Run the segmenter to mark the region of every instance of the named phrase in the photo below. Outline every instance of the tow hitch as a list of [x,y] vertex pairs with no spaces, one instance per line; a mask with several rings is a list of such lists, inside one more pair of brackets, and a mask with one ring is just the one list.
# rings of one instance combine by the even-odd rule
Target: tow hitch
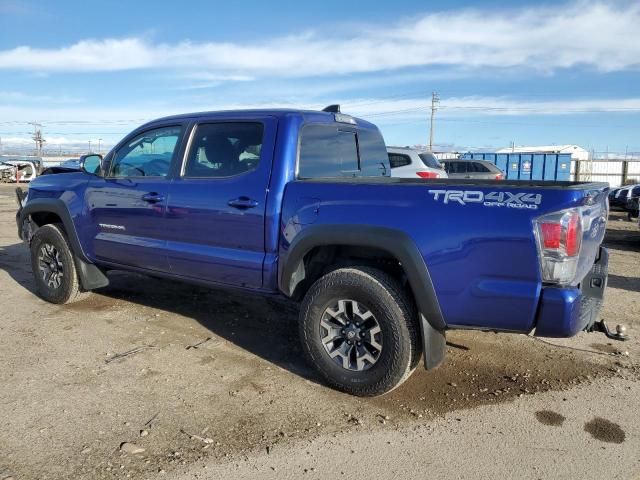
[[616,326],[616,331],[615,333],[610,330],[604,319],[594,323],[589,330],[589,332],[600,332],[604,333],[607,337],[613,340],[622,341],[626,341],[630,339],[626,332],[626,327],[620,324]]

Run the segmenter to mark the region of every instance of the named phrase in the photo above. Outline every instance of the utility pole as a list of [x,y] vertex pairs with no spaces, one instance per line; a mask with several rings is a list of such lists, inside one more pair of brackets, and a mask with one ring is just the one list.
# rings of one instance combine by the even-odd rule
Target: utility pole
[[433,152],[433,145],[434,127],[434,123],[435,111],[436,111],[440,101],[439,95],[435,92],[432,92],[431,108],[430,127],[429,152]]
[[100,137],[98,140],[98,148],[97,153],[100,154],[101,150],[101,144],[102,140]]
[[36,156],[42,157],[42,152],[43,144],[47,141],[43,137],[41,130],[42,125],[36,122],[27,122],[34,126],[34,134],[32,138],[36,145]]
[[91,140],[89,140],[88,143],[88,153],[91,154]]

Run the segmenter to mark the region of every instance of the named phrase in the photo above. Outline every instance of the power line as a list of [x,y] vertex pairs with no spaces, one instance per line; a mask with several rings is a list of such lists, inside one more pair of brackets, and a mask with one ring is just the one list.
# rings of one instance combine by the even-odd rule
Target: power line
[[354,106],[360,107],[385,103],[389,100],[397,99],[402,98],[418,98],[422,92],[413,92],[409,93],[399,94],[389,96],[379,97],[374,100],[370,100],[350,102],[344,102],[350,108]]
[[[54,132],[48,131],[48,135],[97,135],[95,136],[102,135],[125,135],[131,132],[130,131],[124,132]],[[9,132],[5,131],[0,133],[2,135],[31,135],[33,132]]]
[[366,115],[367,118],[377,117],[389,115],[394,114],[405,113],[422,112],[427,110],[427,107],[417,107],[413,108],[409,108],[405,109],[388,111],[376,112]]
[[[617,107],[605,105],[598,107],[570,107],[559,109],[555,111],[549,111],[546,105],[518,106],[493,106],[476,104],[462,105],[447,105],[446,101],[438,105],[438,109],[501,112],[509,111],[524,112],[536,112],[542,114],[555,115],[569,113],[589,113],[640,112],[640,107]],[[138,124],[149,120],[149,118],[140,118],[136,119],[124,119],[68,120],[49,120],[41,121],[40,126],[44,124],[51,125],[119,125]],[[406,93],[386,97],[376,100],[360,102],[354,102],[347,105],[359,107],[386,103],[385,99],[391,99],[415,97],[415,93]],[[369,117],[426,110],[431,107],[426,106],[386,111],[373,112],[366,115]],[[35,122],[17,121],[1,121],[0,125],[22,125],[31,124]]]
[[[115,119],[76,120],[41,120],[42,124],[53,125],[119,125],[138,124],[149,121],[151,118],[141,118],[137,119],[121,119],[113,120]],[[1,125],[18,125],[31,124],[32,122],[17,120],[5,121],[0,122]]]
[[[480,120],[460,118],[445,118],[439,117],[439,122],[455,123],[464,124],[485,125],[492,126],[496,125],[517,126],[548,126],[552,123],[567,127],[596,128],[601,129],[603,124],[597,124],[567,123],[566,121],[558,122],[551,122],[548,120],[537,122],[530,121],[526,122],[500,121],[484,120]],[[385,119],[381,119],[381,124],[388,126],[413,124],[421,119],[415,119],[395,120],[385,121]],[[607,124],[608,127],[617,128],[624,128],[630,125],[612,124]]]

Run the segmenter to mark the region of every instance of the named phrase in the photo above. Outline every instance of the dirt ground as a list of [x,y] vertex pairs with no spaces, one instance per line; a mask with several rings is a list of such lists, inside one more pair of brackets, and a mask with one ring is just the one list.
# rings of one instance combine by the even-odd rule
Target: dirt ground
[[[280,461],[288,470],[278,470],[263,458],[267,458],[332,442],[370,445],[370,454],[401,445],[404,453],[413,449],[401,440],[426,430],[447,432],[452,443],[471,441],[457,422],[463,417],[486,427],[490,418],[515,418],[531,407],[529,428],[513,432],[503,448],[511,448],[529,434],[544,437],[545,428],[560,428],[569,414],[584,413],[584,434],[598,446],[593,453],[618,460],[598,463],[613,478],[640,478],[638,426],[640,394],[640,231],[621,214],[612,213],[606,240],[611,252],[609,286],[602,316],[610,325],[625,324],[632,339],[625,343],[611,341],[601,334],[583,334],[568,340],[541,340],[529,336],[450,331],[446,364],[431,372],[418,369],[405,384],[384,398],[358,399],[328,389],[302,360],[297,337],[296,306],[279,299],[247,296],[233,292],[213,291],[132,274],[112,273],[111,284],[80,303],[64,307],[45,303],[34,295],[28,252],[16,236],[14,188],[3,184],[0,188],[0,290],[2,297],[0,320],[0,479],[68,479],[155,478],[164,475],[176,478],[233,478],[252,478],[249,472],[259,473],[258,462],[274,478],[325,478],[321,467]],[[579,434],[568,430],[562,442],[565,456],[583,454],[584,444],[570,439]],[[356,478],[367,458],[346,463],[340,473]],[[632,425],[619,424],[614,413],[618,407],[632,413]],[[512,478],[548,478],[543,470],[531,469]],[[478,466],[487,462],[487,453],[477,455]],[[570,404],[579,397],[584,410]],[[365,478],[385,478],[370,471]],[[415,478],[424,478],[426,472],[414,472]],[[242,464],[252,467],[241,475]],[[609,405],[593,405],[608,398]]]

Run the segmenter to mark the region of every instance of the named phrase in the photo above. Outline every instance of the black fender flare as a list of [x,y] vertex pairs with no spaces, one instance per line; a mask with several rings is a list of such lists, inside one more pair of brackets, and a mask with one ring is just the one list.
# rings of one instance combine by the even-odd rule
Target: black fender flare
[[44,212],[56,214],[61,220],[63,225],[70,245],[69,245],[75,259],[76,267],[82,286],[85,290],[90,290],[106,286],[109,284],[108,278],[100,269],[87,258],[81,246],[74,223],[68,209],[62,200],[51,198],[43,198],[30,201],[22,208],[18,212],[16,216],[18,232],[19,237],[23,240],[23,228],[25,220],[29,219],[32,214]]
[[430,274],[422,256],[414,241],[405,232],[385,227],[341,224],[335,225],[308,225],[297,235],[281,257],[278,281],[280,290],[291,298],[299,279],[299,272],[305,255],[314,248],[320,246],[343,245],[378,248],[387,252],[399,261],[407,277],[420,313],[419,318],[424,350],[426,368],[433,368],[441,362],[444,355],[446,341],[444,333],[447,327],[443,317]]
[[21,239],[23,235],[22,229],[25,220],[33,214],[45,212],[57,215],[61,220],[63,224],[72,250],[75,256],[83,261],[90,263],[81,247],[75,226],[67,207],[62,200],[51,198],[43,198],[29,201],[18,213],[18,233]]

